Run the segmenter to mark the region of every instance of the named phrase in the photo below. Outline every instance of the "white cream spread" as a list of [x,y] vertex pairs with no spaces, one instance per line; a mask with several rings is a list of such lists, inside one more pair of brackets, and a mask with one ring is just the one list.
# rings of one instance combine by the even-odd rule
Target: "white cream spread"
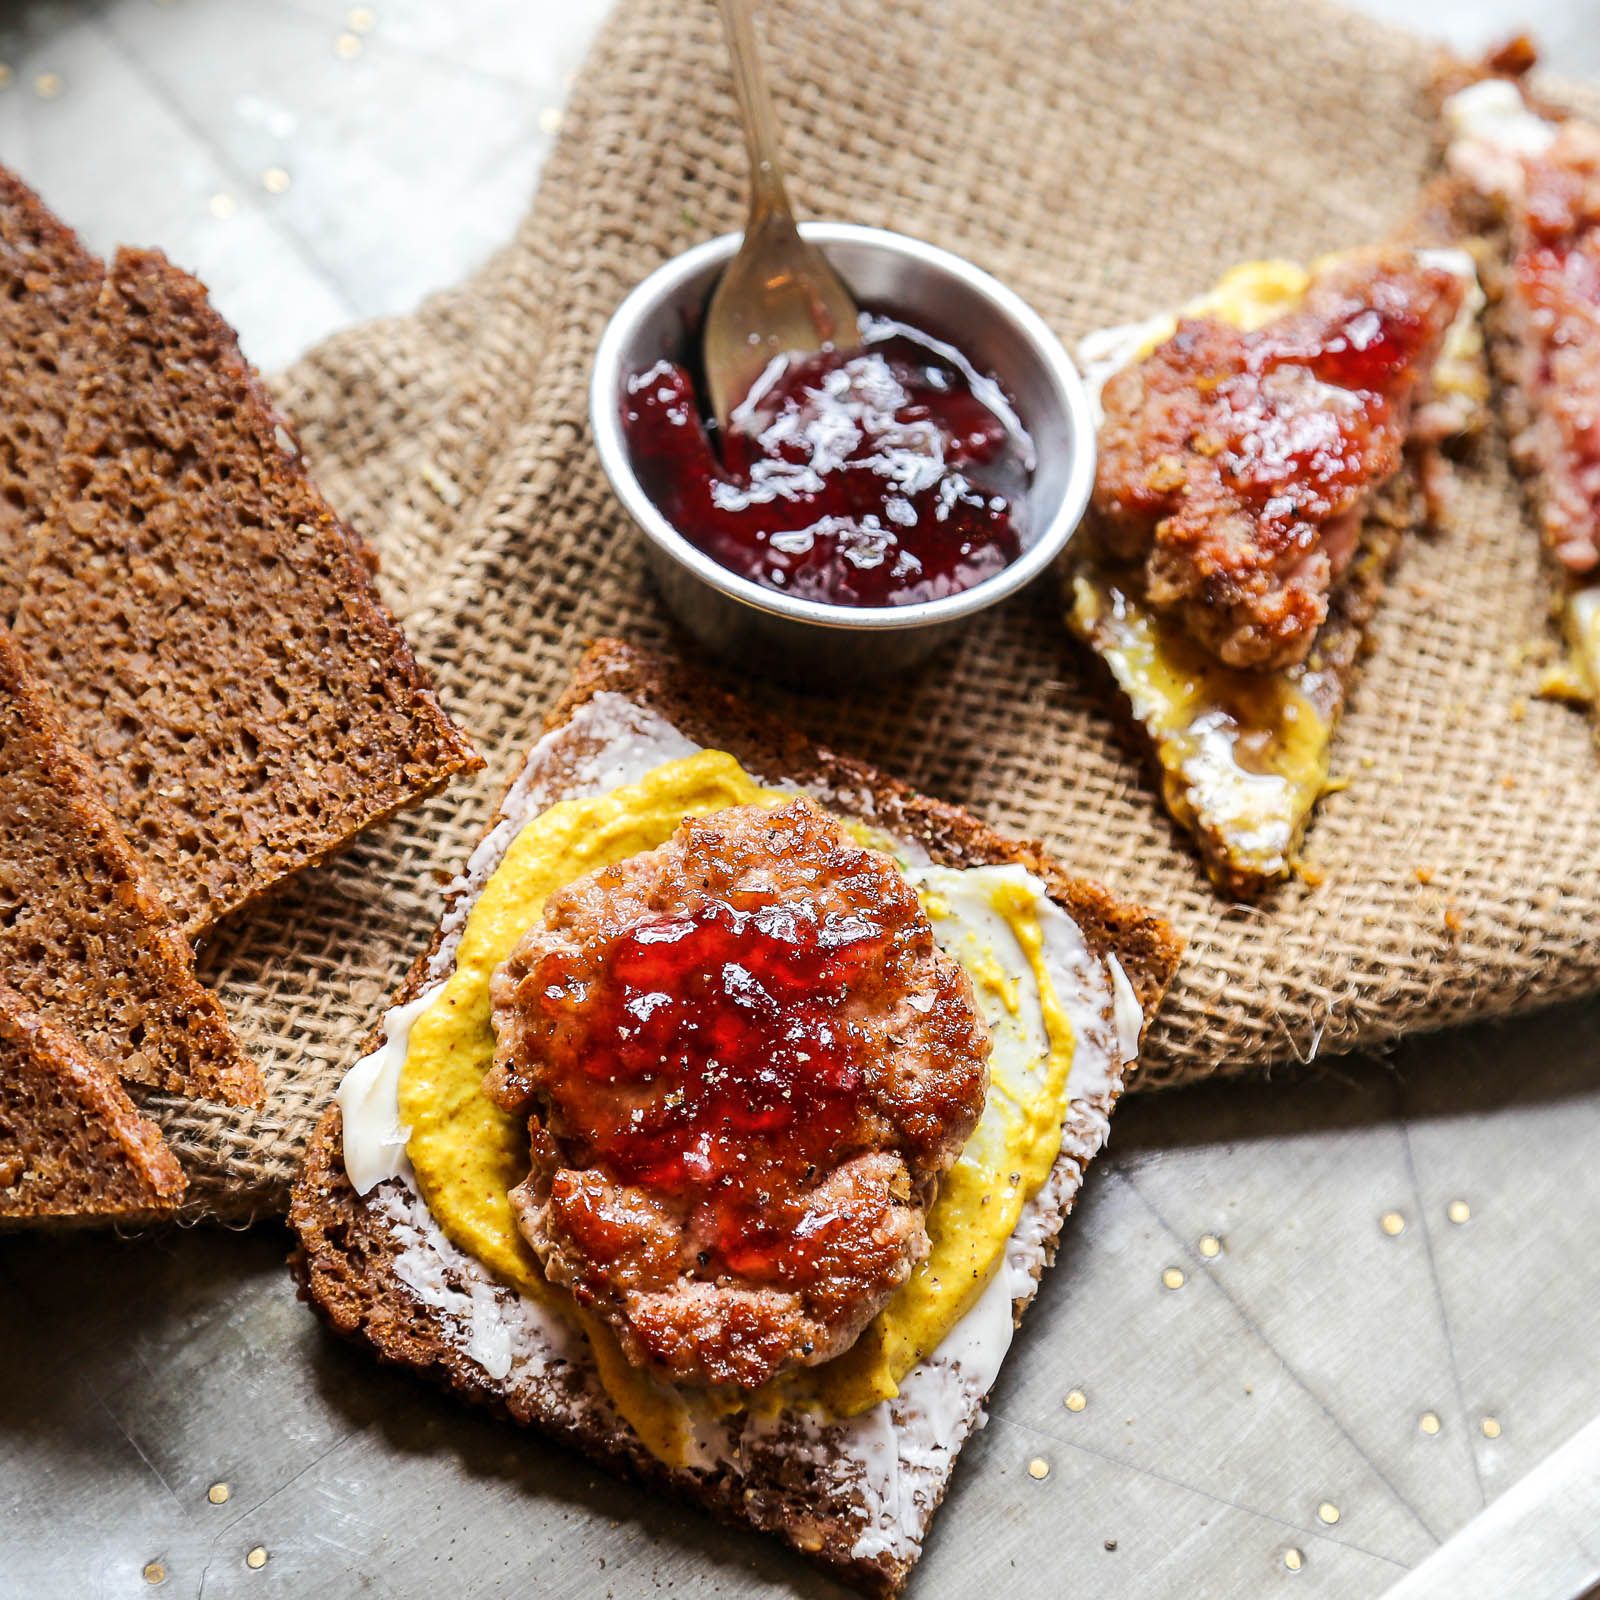
[[407,1053],[411,1023],[433,1003],[442,985],[437,982],[429,984],[414,1000],[387,1011],[382,1023],[382,1041],[377,1049],[357,1061],[345,1075],[336,1094],[342,1115],[344,1160],[347,1176],[358,1194],[365,1195],[381,1182],[392,1177],[411,1179],[412,1173],[405,1147],[411,1131],[399,1123],[398,1084]]
[[1529,109],[1517,85],[1507,79],[1490,77],[1468,86],[1449,97],[1442,106],[1442,116],[1451,136],[1445,158],[1450,169],[1486,195],[1515,197],[1523,188],[1522,156],[1540,154],[1556,139],[1558,127]]
[[[953,1461],[969,1432],[983,1423],[982,1405],[1014,1335],[1014,1307],[1031,1299],[1061,1220],[1109,1130],[1108,1113],[1125,1065],[1135,1060],[1144,1015],[1116,959],[1097,959],[1072,919],[1046,896],[1043,883],[1018,865],[960,870],[909,864],[924,854],[894,842],[919,888],[937,891],[951,912],[941,944],[978,940],[999,957],[1016,939],[992,902],[993,882],[1015,882],[1035,892],[1047,974],[1076,1036],[1059,1157],[1043,1186],[1024,1206],[1000,1267],[987,1288],[931,1355],[905,1376],[898,1395],[851,1419],[827,1422],[805,1414],[748,1415],[708,1424],[698,1417],[687,1469],[739,1471],[773,1448],[807,1457],[838,1491],[859,1501],[861,1520],[853,1557],[913,1559]],[[341,1087],[347,1172],[402,1245],[395,1270],[461,1352],[498,1385],[538,1395],[542,1407],[563,1413],[594,1407],[615,1427],[625,1427],[563,1320],[495,1280],[478,1262],[447,1239],[413,1185],[395,1098],[411,1026],[451,969],[467,913],[524,823],[558,799],[606,791],[699,749],[657,714],[602,692],[536,745],[490,831],[451,887],[442,940],[428,962],[426,990],[384,1016],[382,1044],[350,1069]],[[1025,962],[1002,961],[1024,993],[1018,1016],[1038,1009],[1037,985]],[[1037,1044],[1043,1048],[1044,1024],[1036,1016]]]

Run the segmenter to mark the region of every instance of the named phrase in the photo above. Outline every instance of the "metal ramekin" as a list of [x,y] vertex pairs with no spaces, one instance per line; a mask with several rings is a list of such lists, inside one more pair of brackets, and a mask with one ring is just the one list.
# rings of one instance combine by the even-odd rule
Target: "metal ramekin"
[[649,498],[633,472],[622,431],[622,390],[627,377],[664,358],[681,359],[686,329],[694,326],[718,273],[740,243],[734,233],[705,242],[659,267],[627,297],[608,324],[598,347],[590,391],[591,426],[602,465],[619,499],[644,535],[644,550],[670,609],[709,649],[754,671],[805,686],[835,687],[894,672],[922,659],[979,612],[1005,598],[1049,568],[1084,515],[1094,477],[1094,429],[1084,388],[1070,356],[1037,314],[993,277],[944,250],[892,232],[850,224],[808,223],[801,231],[827,254],[861,302],[885,308],[954,342],[977,368],[998,377],[1034,442],[1038,461],[1030,491],[1031,543],[1014,564],[967,591],[943,599],[901,607],[861,608],[810,601],[773,591],[727,570],[674,529]]

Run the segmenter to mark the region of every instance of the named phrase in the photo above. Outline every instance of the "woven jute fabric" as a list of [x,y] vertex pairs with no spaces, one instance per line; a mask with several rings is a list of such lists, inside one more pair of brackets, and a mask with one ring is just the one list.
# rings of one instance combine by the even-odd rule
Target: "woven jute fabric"
[[[305,1137],[408,961],[430,939],[442,891],[588,639],[601,633],[682,650],[643,569],[635,535],[606,488],[585,427],[587,375],[602,325],[629,288],[666,257],[741,222],[744,164],[710,0],[621,0],[578,86],[532,213],[514,240],[469,283],[403,318],[350,330],[310,354],[280,384],[325,488],[382,552],[386,595],[490,761],[487,773],[390,824],[214,938],[202,962],[271,1085],[264,1113],[161,1103],[201,1209],[234,1217],[281,1206]],[[1258,908],[1225,905],[1209,890],[1062,621],[1052,581],[987,614],[922,672],[835,701],[756,690],[811,732],[1009,830],[1038,836],[1069,866],[1165,912],[1190,941],[1139,1078],[1145,1088],[1349,1048],[1600,988],[1600,786],[1585,718],[1534,698],[1524,646],[1551,633],[1541,557],[1498,443],[1467,470],[1453,526],[1406,551],[1336,753],[1347,786],[1324,801],[1307,849],[1324,882],[1292,885]],[[807,213],[887,226],[949,246],[1012,284],[1066,338],[1183,301],[1240,258],[1312,254],[1381,237],[1403,221],[1430,163],[1429,46],[1304,0],[1060,4],[1060,0],[855,0],[772,6],[767,33],[798,202]]]

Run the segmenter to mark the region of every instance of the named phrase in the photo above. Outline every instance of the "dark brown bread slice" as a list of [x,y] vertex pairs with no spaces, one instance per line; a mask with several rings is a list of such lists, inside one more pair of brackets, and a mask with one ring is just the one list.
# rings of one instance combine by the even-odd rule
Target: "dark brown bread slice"
[[[317,1126],[289,1213],[300,1242],[290,1260],[301,1290],[338,1333],[366,1343],[384,1363],[406,1366],[463,1398],[560,1439],[614,1470],[703,1506],[725,1520],[775,1533],[854,1587],[874,1595],[894,1594],[906,1581],[913,1561],[884,1553],[856,1557],[852,1548],[859,1530],[846,1501],[813,1470],[776,1450],[744,1472],[671,1470],[584,1401],[584,1374],[574,1365],[555,1375],[542,1401],[509,1384],[496,1383],[449,1338],[436,1313],[410,1290],[396,1267],[409,1241],[357,1196],[343,1169],[341,1113],[334,1104]],[[824,795],[830,808],[859,817],[924,847],[935,862],[958,867],[1017,862],[1037,873],[1078,924],[1092,950],[1119,957],[1149,1024],[1178,963],[1182,944],[1161,917],[1118,901],[1097,884],[1067,876],[1034,842],[1006,838],[960,809],[924,797],[863,763],[839,756],[711,686],[695,672],[624,644],[600,640],[586,653],[572,685],[546,721],[546,732],[562,727],[597,694],[607,692],[655,711],[695,743],[726,750],[766,782],[789,781]],[[428,962],[444,937],[440,928],[390,1004],[413,999],[428,983]],[[1052,1259],[1069,1202],[1055,1217],[1044,1246]],[[930,1519],[949,1479],[945,1477],[925,1511]],[[381,1022],[362,1047],[371,1051],[381,1040]]]
[[30,1220],[137,1220],[171,1212],[187,1187],[183,1172],[155,1124],[140,1116],[122,1086],[77,1041],[39,1016],[16,991],[0,983],[0,1223]]
[[60,482],[24,591],[16,631],[79,744],[100,772],[109,803],[150,865],[168,904],[191,936],[348,842],[357,832],[481,763],[437,699],[401,632],[375,595],[368,550],[309,481],[293,435],[198,282],[155,253],[121,250],[107,276],[93,320],[91,356],[66,435]]
[[192,952],[147,879],[142,863],[102,802],[93,779],[5,629],[0,625],[0,969],[9,985],[126,1080],[235,1104],[258,1105],[265,1094],[259,1072],[236,1045],[218,1002],[194,977]]
[[102,284],[103,266],[13,173],[0,166],[0,391],[6,399],[0,411],[0,619],[9,622],[14,614],[33,553],[36,531],[44,518],[56,481],[57,463],[78,380],[87,323]]

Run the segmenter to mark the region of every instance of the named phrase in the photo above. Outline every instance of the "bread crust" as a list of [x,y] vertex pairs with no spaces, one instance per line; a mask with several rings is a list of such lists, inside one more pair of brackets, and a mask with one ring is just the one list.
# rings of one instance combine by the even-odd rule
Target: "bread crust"
[[[432,1313],[396,1274],[397,1241],[352,1188],[343,1167],[341,1115],[335,1103],[321,1117],[293,1196],[288,1220],[300,1239],[290,1259],[301,1297],[311,1302],[337,1334],[366,1343],[385,1364],[405,1366],[473,1403],[570,1444],[604,1466],[705,1508],[727,1521],[775,1533],[842,1581],[870,1595],[892,1595],[904,1584],[916,1557],[852,1554],[860,1522],[800,1459],[736,1477],[728,1470],[668,1469],[624,1431],[590,1409],[526,1405],[445,1339]],[[922,846],[936,863],[957,867],[1017,863],[1038,874],[1098,955],[1116,954],[1149,1023],[1178,964],[1182,943],[1160,916],[1117,900],[1098,884],[1069,877],[1034,841],[1007,839],[964,811],[921,795],[861,762],[836,754],[712,686],[693,670],[617,641],[599,640],[584,655],[571,685],[545,720],[545,733],[561,728],[602,691],[657,713],[692,741],[728,752],[751,772],[771,782],[786,781],[826,796],[826,804]],[[445,937],[442,924],[389,1004],[413,1000],[428,983],[429,963]],[[1071,1200],[1055,1214],[1043,1249],[1049,1261]],[[950,1479],[947,1471],[925,1509],[931,1518]],[[367,1053],[382,1043],[381,1018],[362,1046]]]
[[5,1112],[0,1148],[0,1228],[48,1217],[54,1222],[144,1222],[169,1215],[183,1195],[187,1180],[157,1126],[141,1115],[105,1065],[31,1007],[22,995],[0,982],[0,1109]]
[[[104,804],[95,780],[4,626],[0,626],[0,750],[16,741],[0,775],[0,893],[28,910],[25,921],[0,932],[7,981],[33,1005],[73,1033],[121,1079],[241,1106],[259,1106],[266,1094],[259,1070],[234,1039],[219,1001],[195,978],[191,948],[155,892],[145,866]],[[54,908],[82,953],[64,955],[37,931]],[[47,851],[51,879],[42,881],[40,851]],[[10,795],[12,780],[27,782],[26,793]],[[138,1016],[138,1044],[124,1013]]]

